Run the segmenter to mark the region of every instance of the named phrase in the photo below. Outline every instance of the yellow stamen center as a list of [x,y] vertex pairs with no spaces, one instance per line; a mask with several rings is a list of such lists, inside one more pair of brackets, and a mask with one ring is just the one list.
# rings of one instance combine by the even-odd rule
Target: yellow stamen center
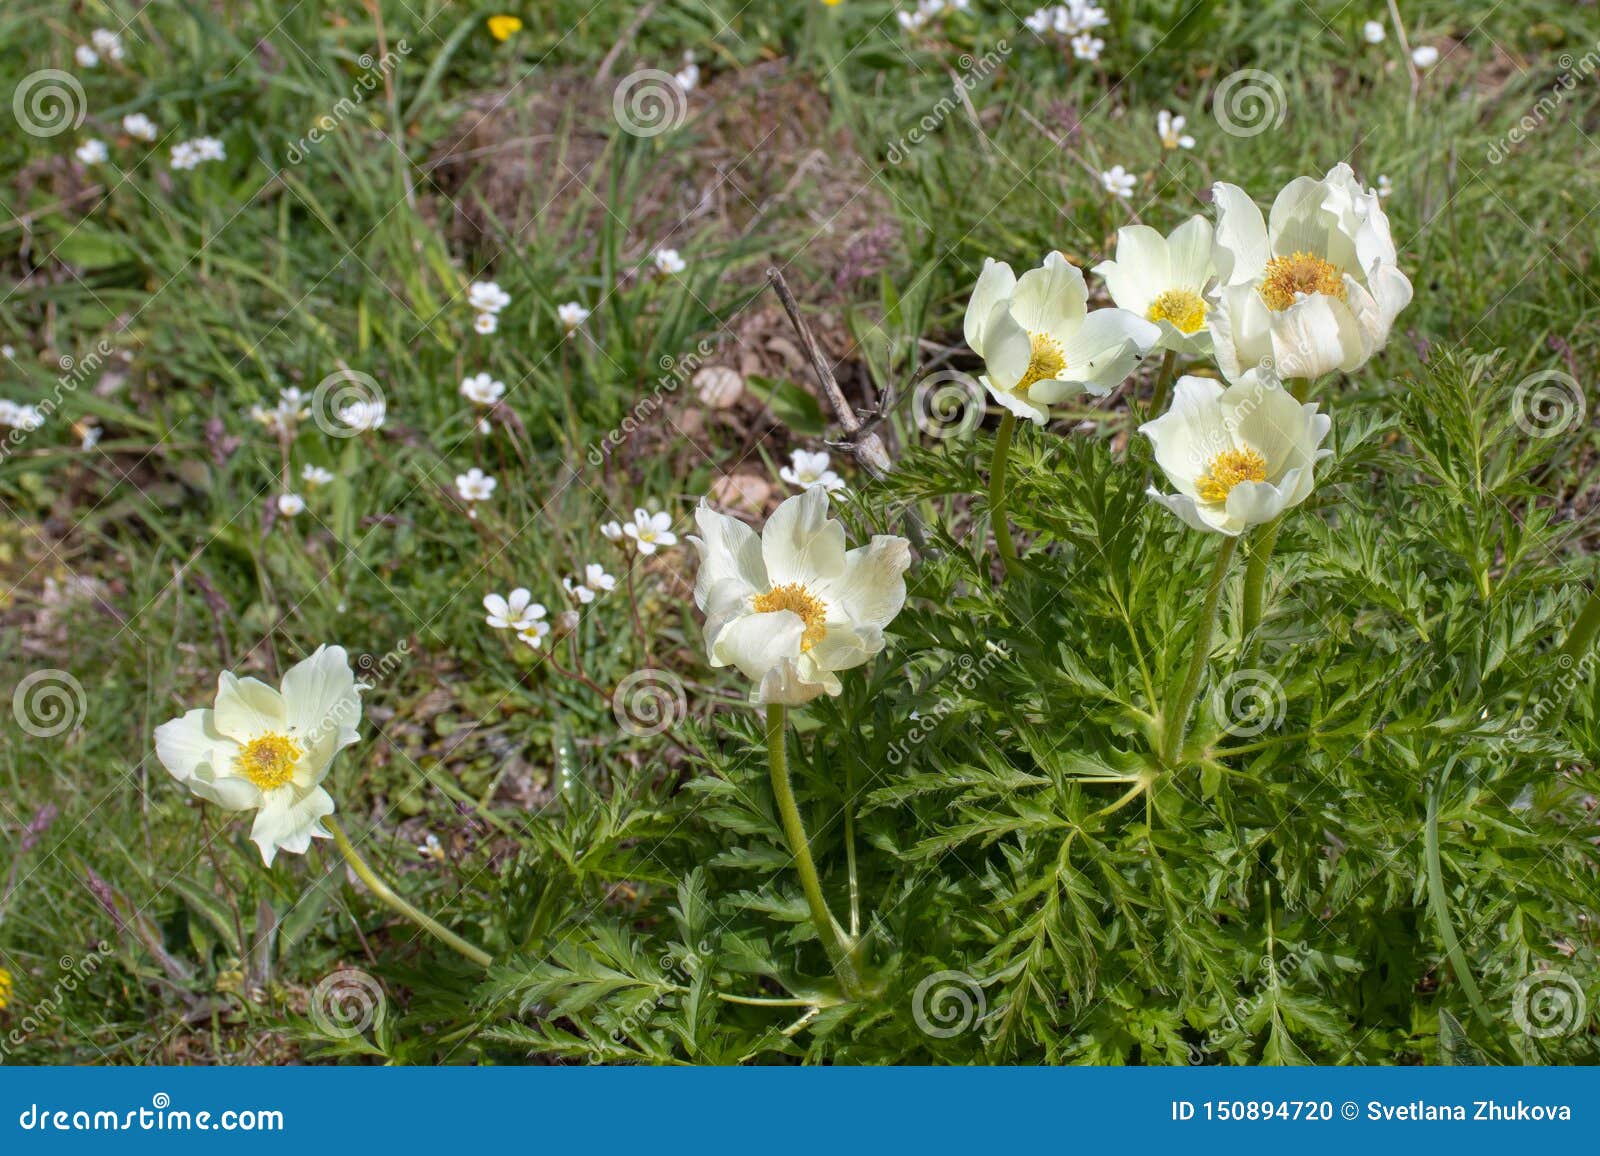
[[1202,298],[1191,290],[1176,289],[1165,291],[1155,298],[1147,313],[1147,319],[1153,322],[1168,321],[1183,334],[1193,334],[1205,324],[1206,306]]
[[752,600],[753,609],[758,613],[769,613],[787,610],[799,616],[805,625],[801,643],[802,652],[809,652],[826,634],[824,622],[827,613],[824,603],[799,583],[791,583],[775,587],[763,594],[756,595]]
[[1263,456],[1254,449],[1227,449],[1212,459],[1205,473],[1196,480],[1196,490],[1201,500],[1210,503],[1222,503],[1226,501],[1233,488],[1242,482],[1263,482],[1267,476],[1267,463]]
[[1304,251],[1297,251],[1286,257],[1274,257],[1267,262],[1260,293],[1267,307],[1274,311],[1286,310],[1302,295],[1323,294],[1344,300],[1346,293],[1341,270],[1329,261]]
[[1024,375],[1012,391],[1023,397],[1027,397],[1027,391],[1038,382],[1056,379],[1065,369],[1065,359],[1060,343],[1048,334],[1030,332],[1031,352],[1030,362]]
[[288,783],[303,752],[297,743],[287,737],[275,734],[268,734],[251,740],[235,759],[235,769],[243,777],[263,790],[275,789]]

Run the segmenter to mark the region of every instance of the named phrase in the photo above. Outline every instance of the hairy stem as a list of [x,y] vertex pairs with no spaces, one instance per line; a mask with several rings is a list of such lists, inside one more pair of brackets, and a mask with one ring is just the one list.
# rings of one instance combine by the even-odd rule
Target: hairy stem
[[1156,380],[1150,404],[1150,417],[1159,417],[1168,397],[1175,375],[1177,354],[1175,350],[1167,350]]
[[1244,579],[1242,617],[1242,633],[1248,645],[1262,618],[1268,567],[1275,544],[1280,532],[1284,515],[1280,515],[1255,534],[1251,542]]
[[847,992],[854,992],[859,985],[857,974],[824,898],[804,827],[795,798],[788,769],[785,728],[786,724],[786,707],[770,703],[767,707],[766,731],[772,787],[787,841],[795,861],[815,929],[830,959],[836,975]]
[[331,834],[338,849],[349,866],[380,901],[481,967],[488,967],[492,962],[492,957],[454,933],[403,899],[382,878],[377,875],[356,850],[339,825],[329,816],[321,821]]
[[1005,509],[1006,491],[1006,475],[1009,451],[1016,425],[1016,415],[1008,411],[1003,417],[996,435],[990,474],[989,499],[992,525],[1004,572],[1008,576],[1016,569],[1017,557],[1012,540]]
[[1180,678],[1174,678],[1162,703],[1163,728],[1160,754],[1165,763],[1173,764],[1183,739],[1188,718],[1207,663],[1226,574],[1238,543],[1237,537],[1225,537],[1219,547],[1208,582],[1194,638],[1189,663]]

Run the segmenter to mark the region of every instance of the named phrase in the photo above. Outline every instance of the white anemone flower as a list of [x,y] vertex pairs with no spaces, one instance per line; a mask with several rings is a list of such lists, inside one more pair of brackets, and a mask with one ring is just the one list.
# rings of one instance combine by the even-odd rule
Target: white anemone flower
[[543,605],[532,601],[530,590],[518,587],[507,596],[492,593],[485,596],[482,603],[487,613],[486,622],[491,627],[498,629],[510,629],[520,632],[531,629],[534,622],[545,617],[547,612]]
[[551,624],[540,619],[535,619],[528,624],[526,629],[519,631],[517,635],[518,639],[530,647],[537,649],[541,648],[542,641],[552,630]]
[[1081,271],[1053,251],[1040,266],[1017,277],[1006,263],[987,258],[964,315],[965,342],[986,362],[983,382],[995,399],[1012,413],[1044,425],[1049,419],[1049,406],[1082,391],[1102,397],[1125,378],[1160,337],[1160,329],[1125,309],[1087,310],[1087,288]]
[[334,801],[321,786],[338,751],[358,741],[362,710],[359,691],[343,647],[325,645],[284,673],[279,690],[253,678],[239,678],[230,672],[221,672],[213,709],[195,709],[155,729],[156,755],[165,768],[196,795],[229,811],[257,810],[251,836],[269,867],[279,850],[304,854],[313,838],[329,838],[320,821],[335,811]]
[[705,642],[712,666],[734,665],[755,683],[750,702],[801,706],[822,694],[837,695],[843,690],[837,673],[865,663],[885,647],[884,628],[901,611],[906,595],[904,575],[911,559],[906,539],[879,534],[866,546],[847,551],[843,524],[828,518],[829,498],[826,489],[816,486],[781,503],[758,535],[738,519],[717,513],[703,501],[696,514],[700,537],[690,537],[701,557],[694,598],[706,615]]
[[464,379],[460,386],[460,394],[478,406],[491,407],[497,404],[507,391],[504,383],[493,378],[487,373],[480,373]]
[[106,59],[116,63],[124,59],[125,51],[122,39],[119,33],[105,28],[96,28],[91,35],[91,42],[98,53]]
[[1206,294],[1214,281],[1212,226],[1203,217],[1193,216],[1165,238],[1154,228],[1138,224],[1119,228],[1115,259],[1098,264],[1092,271],[1102,278],[1115,304],[1159,326],[1160,335],[1153,348],[1170,350],[1190,356],[1206,355],[1212,348],[1207,322]]
[[1385,346],[1395,317],[1412,299],[1412,284],[1398,266],[1396,248],[1377,192],[1360,188],[1349,166],[1340,162],[1322,179],[1298,177],[1280,192],[1267,219],[1239,187],[1221,182],[1213,186],[1217,214],[1214,259],[1220,282],[1211,323],[1217,365],[1227,379],[1236,380],[1253,366],[1270,363],[1280,378],[1314,378],[1333,371],[1353,372]]
[[382,400],[359,400],[339,409],[336,415],[343,424],[357,432],[371,432],[380,429],[384,424],[386,417],[386,406]]
[[1319,448],[1332,423],[1313,403],[1300,404],[1273,376],[1254,369],[1228,388],[1210,379],[1188,376],[1178,379],[1169,412],[1139,428],[1153,445],[1155,460],[1178,493],[1166,494],[1151,486],[1149,495],[1194,529],[1236,536],[1303,502],[1313,492],[1315,463],[1333,451]]
[[620,544],[625,536],[620,522],[613,520],[603,523],[600,527],[601,534],[609,541]]
[[650,512],[642,508],[636,508],[631,522],[622,525],[622,532],[633,541],[640,554],[651,555],[658,549],[672,546],[677,543],[677,536],[671,531],[672,517],[665,512]]
[[810,452],[802,449],[792,451],[791,466],[781,467],[779,471],[780,478],[788,484],[806,488],[820,486],[831,493],[845,490],[844,480],[830,468],[831,458],[826,452]]
[[1437,47],[1430,45],[1422,45],[1414,49],[1411,54],[1413,63],[1420,69],[1428,69],[1437,64],[1440,58],[1440,53]]

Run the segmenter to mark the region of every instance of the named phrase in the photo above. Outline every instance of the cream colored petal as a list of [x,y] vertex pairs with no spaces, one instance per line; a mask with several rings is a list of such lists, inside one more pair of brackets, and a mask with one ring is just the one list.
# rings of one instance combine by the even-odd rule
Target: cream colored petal
[[827,672],[810,679],[803,677],[801,671],[802,664],[799,660],[785,658],[765,673],[751,693],[750,702],[757,704],[779,704],[791,706],[801,706],[824,694],[837,695],[843,689],[837,677]]
[[1103,279],[1115,304],[1142,317],[1146,314],[1155,297],[1173,285],[1166,239],[1156,230],[1147,226],[1133,225],[1118,229],[1115,261],[1102,262],[1092,270]]
[[1063,348],[1067,368],[1060,376],[1064,381],[1080,383],[1092,394],[1102,396],[1124,380],[1137,366],[1144,355],[1160,338],[1160,328],[1126,310],[1110,308],[1092,311]]
[[1219,402],[1225,421],[1237,442],[1259,452],[1267,462],[1267,480],[1276,482],[1288,470],[1308,462],[1315,446],[1309,442],[1309,426],[1302,405],[1272,377],[1252,373],[1226,390]]
[[1269,242],[1273,256],[1282,256],[1301,251],[1320,257],[1330,257],[1327,248],[1334,223],[1331,214],[1325,213],[1322,206],[1327,194],[1327,186],[1317,178],[1302,176],[1291,181],[1280,191],[1271,208],[1268,229]]
[[695,600],[698,607],[705,611],[711,589],[721,582],[735,578],[754,591],[764,591],[768,586],[760,536],[741,520],[715,511],[703,498],[695,513],[700,536],[688,538],[699,554],[700,564],[695,587]]
[[1011,315],[1025,331],[1050,334],[1063,343],[1082,320],[1087,309],[1087,289],[1082,272],[1057,252],[1052,251],[1046,257],[1041,267],[1027,271],[1018,279],[1010,308]]
[[208,766],[229,766],[240,745],[215,730],[212,711],[208,709],[192,709],[180,717],[161,724],[154,732],[155,751],[159,761],[172,776],[183,783],[193,778],[198,768]]
[[362,711],[360,697],[344,647],[323,645],[310,656],[287,671],[282,680],[282,693],[291,734],[303,743],[320,743],[325,738],[335,740],[337,750],[358,741]]
[[910,549],[908,540],[896,536],[876,535],[868,545],[847,552],[844,572],[819,590],[832,606],[837,606],[854,626],[885,627],[902,609],[906,595],[905,573],[910,563]]
[[1166,494],[1152,487],[1147,490],[1147,495],[1176,516],[1189,527],[1203,532],[1230,533],[1237,536],[1238,530],[1226,531],[1218,522],[1215,514],[1208,517],[1202,515],[1200,506],[1191,496],[1184,494]]
[[780,504],[768,520],[762,532],[761,545],[766,575],[772,586],[813,583],[841,574],[845,565],[845,533],[842,524],[828,517],[829,501],[826,487],[812,487]]
[[214,725],[219,732],[243,744],[263,734],[284,732],[288,727],[287,711],[279,691],[254,678],[239,679],[231,672],[220,673],[214,718]]
[[1259,208],[1240,187],[1219,181],[1213,187],[1213,203],[1216,209],[1217,221],[1214,233],[1213,262],[1222,283],[1226,285],[1240,284],[1254,280],[1261,275],[1271,254],[1266,223]]
[[[871,624],[859,628],[848,626],[830,627],[822,639],[805,656],[821,671],[842,671],[860,666],[883,650],[886,643],[881,629]],[[802,674],[806,668],[802,663]]]
[[1032,355],[1031,341],[1028,334],[1011,314],[1007,305],[1002,303],[996,306],[986,327],[984,358],[989,377],[999,391],[1011,391],[1026,374]]
[[1224,390],[1217,381],[1185,375],[1175,383],[1172,402],[1166,414],[1142,425],[1138,430],[1151,441],[1156,462],[1173,486],[1183,494],[1192,498],[1197,496],[1195,482],[1206,470],[1210,461],[1218,454],[1235,446],[1234,439],[1225,419],[1220,403]]
[[747,615],[731,622],[723,629],[715,644],[712,657],[714,665],[734,665],[748,678],[759,682],[769,670],[784,658],[799,658],[805,624],[798,614],[786,610]]
[[1011,391],[1002,392],[996,388],[990,379],[986,376],[980,379],[991,396],[1001,406],[1018,417],[1029,420],[1041,426],[1047,424],[1050,416],[1048,407],[1022,397]]
[[1015,289],[1017,280],[1009,264],[987,257],[968,304],[964,320],[964,334],[967,345],[981,357],[987,356],[984,349],[986,327],[997,305],[1009,301]]
[[1359,366],[1364,359],[1364,345],[1354,315],[1343,302],[1323,294],[1314,294],[1301,298],[1287,309],[1270,314],[1275,371],[1285,380],[1293,378],[1314,379],[1325,374]]
[[1270,482],[1241,482],[1229,492],[1226,504],[1226,511],[1229,523],[1245,527],[1263,524],[1277,517],[1285,507],[1284,494]]
[[1257,366],[1272,362],[1274,355],[1271,327],[1272,312],[1266,308],[1254,283],[1224,287],[1214,298],[1208,321],[1218,368],[1229,381],[1237,380]]
[[307,850],[313,837],[327,838],[330,834],[321,826],[321,820],[335,812],[334,801],[320,786],[299,795],[292,786],[264,793],[250,836],[260,849],[265,863],[270,868],[279,849],[301,855]]
[[1192,216],[1173,231],[1166,242],[1170,287],[1188,289],[1198,293],[1203,292],[1215,276],[1213,260],[1214,232],[1210,222],[1202,216]]

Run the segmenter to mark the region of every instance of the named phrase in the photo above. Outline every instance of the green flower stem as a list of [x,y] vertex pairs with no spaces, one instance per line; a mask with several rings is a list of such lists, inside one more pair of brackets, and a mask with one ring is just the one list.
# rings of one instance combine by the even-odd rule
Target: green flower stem
[[989,501],[993,530],[1005,573],[1008,577],[1016,568],[1018,560],[1012,540],[1005,510],[1007,460],[1016,425],[1016,415],[1008,411],[1003,417],[996,435],[990,474]]
[[349,866],[380,901],[481,967],[488,967],[492,962],[492,957],[445,927],[403,899],[382,879],[372,869],[356,850],[338,824],[329,816],[321,821],[331,834],[338,849]]
[[1208,582],[1188,666],[1180,678],[1174,678],[1162,703],[1163,728],[1160,753],[1163,761],[1170,765],[1174,763],[1183,738],[1188,718],[1206,666],[1226,575],[1238,543],[1238,537],[1223,537]]
[[1151,399],[1149,413],[1152,418],[1160,416],[1162,408],[1166,403],[1175,375],[1177,354],[1175,350],[1167,350],[1157,377]]
[[788,769],[785,728],[786,706],[770,703],[767,707],[766,730],[772,787],[787,840],[797,868],[815,929],[830,959],[836,975],[847,992],[854,992],[859,986],[858,976],[825,900],[802,820],[796,802]]
[[1589,596],[1579,616],[1562,645],[1559,653],[1571,659],[1575,662],[1587,654],[1600,627],[1600,587],[1597,587]]
[[1243,592],[1242,623],[1242,634],[1248,645],[1262,617],[1268,565],[1282,525],[1284,515],[1280,515],[1255,534],[1251,543],[1246,567]]

